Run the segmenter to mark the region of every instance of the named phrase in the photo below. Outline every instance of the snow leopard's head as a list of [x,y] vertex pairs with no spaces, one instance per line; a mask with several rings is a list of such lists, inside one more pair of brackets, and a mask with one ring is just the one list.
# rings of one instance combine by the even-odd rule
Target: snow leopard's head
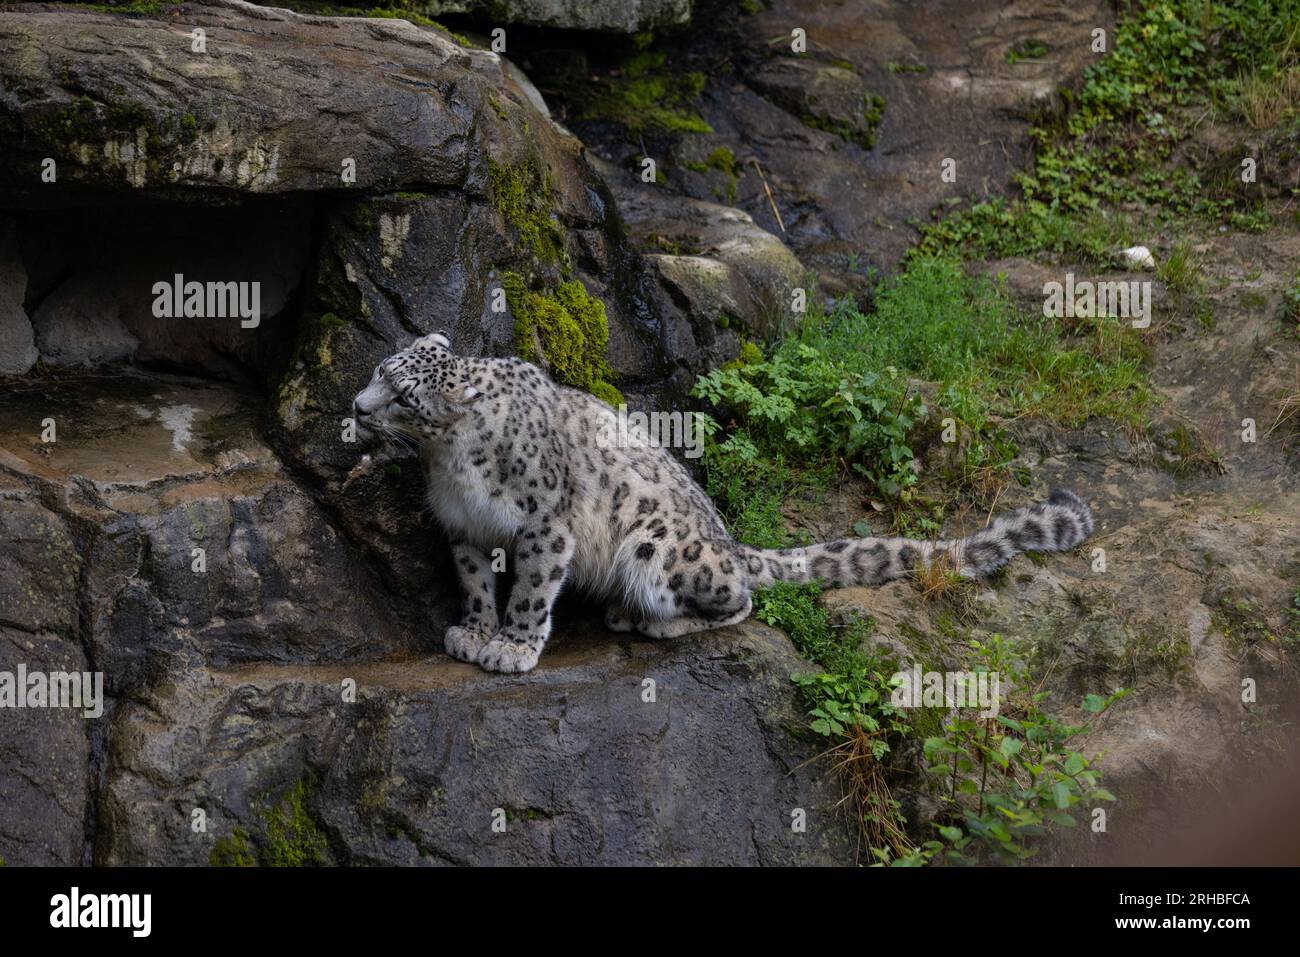
[[419,338],[406,349],[382,361],[376,368],[369,384],[353,400],[353,414],[359,433],[402,441],[424,442],[437,440],[453,424],[463,416],[467,405],[478,393],[466,383],[449,348],[449,340],[439,332]]

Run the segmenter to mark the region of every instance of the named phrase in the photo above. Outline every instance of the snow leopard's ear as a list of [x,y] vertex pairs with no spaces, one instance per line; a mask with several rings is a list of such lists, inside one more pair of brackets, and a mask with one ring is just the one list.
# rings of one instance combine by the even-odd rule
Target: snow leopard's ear
[[438,348],[450,350],[450,343],[448,337],[442,333],[438,332],[434,332],[418,339],[412,344],[412,348]]

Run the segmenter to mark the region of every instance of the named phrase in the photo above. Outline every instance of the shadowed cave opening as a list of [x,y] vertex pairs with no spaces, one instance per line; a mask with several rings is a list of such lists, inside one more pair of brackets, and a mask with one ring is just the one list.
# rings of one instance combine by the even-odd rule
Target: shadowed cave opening
[[[139,370],[180,373],[264,388],[283,372],[291,356],[317,244],[316,205],[303,198],[257,198],[235,205],[202,206],[161,203],[102,203],[59,208],[0,211],[6,242],[0,242],[0,268],[22,286],[21,307],[30,324],[43,369],[50,371],[135,365]],[[175,296],[163,296],[159,284],[176,285],[179,277],[193,313],[195,283],[203,284],[203,315],[173,315]]]

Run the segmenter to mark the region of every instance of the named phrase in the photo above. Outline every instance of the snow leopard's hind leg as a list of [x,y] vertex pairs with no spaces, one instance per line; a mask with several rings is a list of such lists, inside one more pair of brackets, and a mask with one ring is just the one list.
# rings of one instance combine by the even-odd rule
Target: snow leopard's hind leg
[[[747,617],[752,609],[752,600],[743,567],[731,548],[723,543],[688,539],[681,547],[660,543],[654,554],[646,555],[646,566],[656,569],[653,575],[637,575],[641,611],[632,615],[632,623],[638,632],[650,638],[672,638],[736,624]],[[643,544],[636,554],[639,558],[645,553]]]
[[482,649],[476,661],[486,670],[505,672],[527,672],[536,665],[552,627],[552,610],[574,555],[576,540],[571,530],[565,526],[549,523],[527,531],[518,538],[513,559],[514,578],[499,630]]
[[707,617],[699,615],[686,615],[665,619],[649,619],[640,621],[636,626],[636,630],[647,637],[656,638],[674,638],[715,629],[739,623],[749,616],[752,610],[752,599],[746,594],[743,604],[738,609],[721,617]]
[[480,653],[497,631],[499,626],[495,595],[496,577],[489,560],[480,550],[464,543],[454,543],[452,547],[453,559],[462,595],[462,615],[460,624],[448,628],[444,640],[444,646],[448,654],[463,661],[476,662]]

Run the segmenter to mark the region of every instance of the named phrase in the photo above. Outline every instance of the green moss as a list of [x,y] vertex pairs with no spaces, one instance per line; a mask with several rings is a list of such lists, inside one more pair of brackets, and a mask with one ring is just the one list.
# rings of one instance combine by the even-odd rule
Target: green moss
[[1022,60],[1038,59],[1046,55],[1049,51],[1048,45],[1041,40],[1029,39],[1020,42],[1009,48],[1006,54],[1006,59],[1009,64],[1014,64]]
[[884,112],[885,100],[875,93],[866,93],[863,100],[862,126],[848,120],[816,115],[811,113],[803,115],[802,120],[809,127],[833,134],[846,142],[854,143],[865,149],[873,149],[876,141],[876,132]]
[[724,145],[713,150],[703,162],[689,162],[685,164],[687,168],[697,172],[706,173],[712,170],[720,172],[726,177],[727,185],[725,196],[727,202],[734,205],[737,193],[737,186],[740,173],[740,168],[731,150]]
[[110,129],[117,130],[133,130],[142,126],[151,127],[155,125],[153,114],[143,106],[127,101],[120,100],[107,103],[104,112],[104,125]]
[[113,5],[94,3],[71,3],[67,5],[98,12],[135,15],[146,15],[157,14],[171,7],[180,6],[176,3],[168,3],[161,0],[132,0],[132,2],[126,2]]
[[214,845],[209,855],[209,864],[214,867],[256,867],[256,857],[249,843],[247,832],[241,827],[236,826],[228,837],[219,839]]
[[736,358],[724,364],[722,369],[738,369],[750,364],[763,361],[763,352],[754,342],[747,340],[742,343],[740,351]]
[[305,318],[299,325],[298,336],[284,374],[279,381],[276,391],[276,408],[279,421],[289,429],[296,429],[302,422],[304,412],[317,408],[317,397],[329,393],[338,386],[339,374],[334,367],[334,338],[350,324],[333,313],[326,313],[312,321]]
[[358,16],[368,18],[403,19],[416,25],[430,27],[438,27],[436,21],[422,14],[409,10],[400,9],[395,7],[373,7],[362,10],[346,11],[344,15]]
[[585,391],[615,406],[623,401],[622,394],[607,381],[612,372],[604,355],[608,339],[608,324],[603,303],[590,295],[579,280],[564,282],[552,294],[530,291],[517,273],[505,273],[502,282],[515,322],[515,344],[518,355],[530,362],[545,361],[553,377],[559,382]]
[[1223,471],[1221,459],[1216,449],[1196,432],[1180,421],[1164,431],[1152,425],[1148,432],[1156,447],[1156,465],[1178,478],[1187,478],[1199,475],[1212,475]]
[[256,841],[245,828],[236,826],[229,836],[217,841],[209,854],[209,865],[216,867],[285,867],[324,866],[330,863],[327,840],[308,806],[312,792],[307,780],[299,780],[277,803],[262,814],[262,833]]
[[356,16],[369,18],[404,19],[416,25],[433,29],[462,47],[473,48],[479,45],[465,35],[452,30],[433,19],[415,11],[392,7],[373,7],[359,11],[342,11],[342,15]]
[[605,381],[601,380],[595,382],[590,390],[590,394],[616,409],[626,401],[623,395],[616,387]]
[[367,201],[359,201],[353,204],[348,214],[354,225],[363,232],[369,232],[375,229],[377,222],[377,215],[371,203]]
[[585,91],[578,92],[587,99],[581,117],[590,120],[609,120],[624,126],[630,141],[636,142],[644,135],[660,135],[690,133],[713,133],[713,128],[689,106],[702,92],[706,83],[705,74],[698,72],[674,74],[665,68],[665,53],[647,50],[636,54],[624,62],[619,75],[606,81],[592,95]]
[[670,255],[682,255],[683,253],[681,244],[677,241],[668,238],[656,233],[651,233],[647,235],[645,240],[647,245]]
[[541,260],[547,262],[562,261],[565,257],[560,231],[551,217],[553,194],[549,178],[542,166],[540,159],[535,156],[527,162],[516,165],[501,165],[489,159],[489,180],[492,192],[492,203],[508,223],[518,231],[521,242]]
[[418,26],[434,29],[462,47],[472,48],[479,45],[468,37],[450,29],[412,7],[421,5],[410,0],[398,0],[394,3],[383,6],[366,7],[362,4],[353,5],[318,2],[314,0],[277,0],[277,5],[299,12],[320,16],[392,19],[402,19]]
[[323,866],[328,864],[328,844],[315,819],[307,807],[311,791],[306,781],[299,781],[264,817],[266,828],[265,843],[259,855],[262,866],[280,867]]
[[1147,675],[1158,669],[1171,681],[1189,673],[1191,669],[1190,657],[1191,653],[1190,640],[1186,632],[1149,624],[1128,642],[1126,649],[1131,667],[1140,675]]
[[187,145],[194,140],[200,127],[199,119],[190,113],[157,116],[144,106],[126,99],[119,95],[99,103],[83,95],[62,106],[51,109],[34,109],[23,114],[11,109],[5,110],[0,125],[7,129],[20,132],[41,144],[64,151],[76,144],[97,146],[129,138],[133,145],[137,143],[140,129],[145,131],[144,158],[147,163],[147,174],[150,179],[160,177],[170,164],[167,154],[168,148]]

